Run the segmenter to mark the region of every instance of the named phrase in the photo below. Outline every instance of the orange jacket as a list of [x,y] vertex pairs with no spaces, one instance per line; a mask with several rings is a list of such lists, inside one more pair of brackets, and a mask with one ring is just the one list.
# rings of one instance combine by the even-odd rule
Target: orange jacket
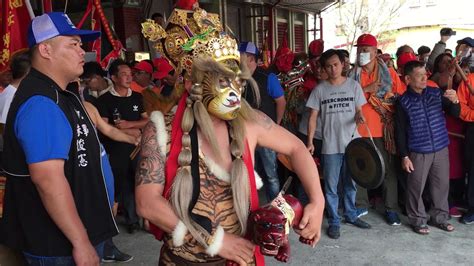
[[[463,80],[459,85],[457,92],[458,97],[461,107],[460,118],[465,121],[470,122],[474,122],[474,95],[472,95],[469,91],[467,84]],[[472,73],[468,75],[468,81],[467,81],[473,88],[474,86],[474,73]]]
[[[362,111],[372,135],[372,137],[377,137],[375,138],[383,137],[383,124],[381,118],[379,114],[369,102],[362,106]],[[400,79],[398,75],[393,68],[389,68],[390,75],[392,79],[392,93],[403,94],[406,90],[406,86],[404,86]],[[375,70],[370,74],[362,70],[361,75],[361,87],[363,88],[369,85],[379,78]],[[359,134],[363,137],[369,137],[366,127],[363,125],[358,127]],[[366,99],[369,99],[371,93],[365,93]]]

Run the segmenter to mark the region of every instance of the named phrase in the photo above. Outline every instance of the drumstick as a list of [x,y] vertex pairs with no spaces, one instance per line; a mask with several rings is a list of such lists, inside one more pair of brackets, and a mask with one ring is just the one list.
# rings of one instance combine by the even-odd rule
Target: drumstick
[[130,159],[132,160],[135,159],[135,158],[140,150],[140,145],[136,146],[135,148],[130,155]]
[[474,90],[467,77],[464,72],[461,68],[456,62],[455,64],[456,70],[457,70],[461,77],[463,81],[464,81],[470,92],[470,93],[474,95]]
[[452,90],[453,88],[453,76],[449,75],[448,79],[447,88],[446,90]]
[[464,72],[459,65],[460,64],[455,63],[456,71],[458,71],[463,81],[467,82],[468,80],[468,79]]
[[463,135],[458,133],[450,132],[448,130],[448,135],[455,136],[456,137],[463,138],[464,140],[465,136]]

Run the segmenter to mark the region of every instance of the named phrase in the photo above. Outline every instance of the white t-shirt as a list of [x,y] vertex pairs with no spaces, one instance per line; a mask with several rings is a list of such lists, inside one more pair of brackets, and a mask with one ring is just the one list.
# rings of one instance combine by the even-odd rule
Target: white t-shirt
[[331,154],[344,153],[346,147],[351,140],[353,132],[355,132],[354,138],[358,136],[355,119],[356,108],[364,105],[366,101],[360,84],[352,79],[347,78],[345,82],[339,85],[333,85],[326,81],[322,81],[312,92],[307,102],[306,106],[319,111],[317,123],[321,123],[322,127],[322,137],[323,143],[322,150],[322,154]]
[[0,123],[5,124],[12,100],[16,92],[17,88],[11,85],[11,84],[6,87],[2,93],[0,93]]

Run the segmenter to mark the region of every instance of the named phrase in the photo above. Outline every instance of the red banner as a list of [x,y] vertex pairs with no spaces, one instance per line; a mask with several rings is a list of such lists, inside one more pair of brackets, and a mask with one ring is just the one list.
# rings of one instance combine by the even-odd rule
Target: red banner
[[[102,39],[102,36],[93,42],[91,50],[96,52],[96,61],[100,63],[102,67],[107,68],[110,62],[117,58],[122,57],[125,50],[123,46],[119,40],[114,36],[109,23],[106,17],[102,8],[100,0],[89,0],[88,5],[84,14],[81,20],[76,27],[81,28],[86,19],[91,15],[91,22],[92,30],[100,31],[107,37]],[[102,51],[102,41],[109,42],[111,47],[111,49],[107,51]]]
[[[102,31],[101,22],[100,18],[99,13],[96,7],[94,7],[96,6],[92,7],[92,20],[91,22],[92,30],[98,31]],[[92,51],[96,51],[96,60],[97,62],[101,62],[102,55],[101,53],[102,41],[102,37],[101,37],[97,39],[92,43]]]
[[28,47],[27,38],[28,27],[31,20],[26,1],[20,0],[2,0],[1,9],[2,12],[0,21],[2,26],[1,27],[0,36],[2,36],[0,40],[0,72],[4,71],[8,68],[11,57],[16,53],[27,48]]

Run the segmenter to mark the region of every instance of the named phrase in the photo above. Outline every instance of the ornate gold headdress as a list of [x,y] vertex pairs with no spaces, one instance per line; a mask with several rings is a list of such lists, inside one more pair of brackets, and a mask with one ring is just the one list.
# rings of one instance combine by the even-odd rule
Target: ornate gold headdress
[[178,73],[181,73],[184,69],[188,73],[190,73],[193,61],[197,57],[205,55],[210,57],[219,62],[225,60],[232,59],[240,62],[240,55],[236,40],[224,32],[217,14],[208,13],[200,7],[192,11],[180,9],[174,9],[169,19],[166,30],[152,20],[148,20],[142,24],[142,32],[145,37],[154,43],[154,47],[160,54],[168,59]]

